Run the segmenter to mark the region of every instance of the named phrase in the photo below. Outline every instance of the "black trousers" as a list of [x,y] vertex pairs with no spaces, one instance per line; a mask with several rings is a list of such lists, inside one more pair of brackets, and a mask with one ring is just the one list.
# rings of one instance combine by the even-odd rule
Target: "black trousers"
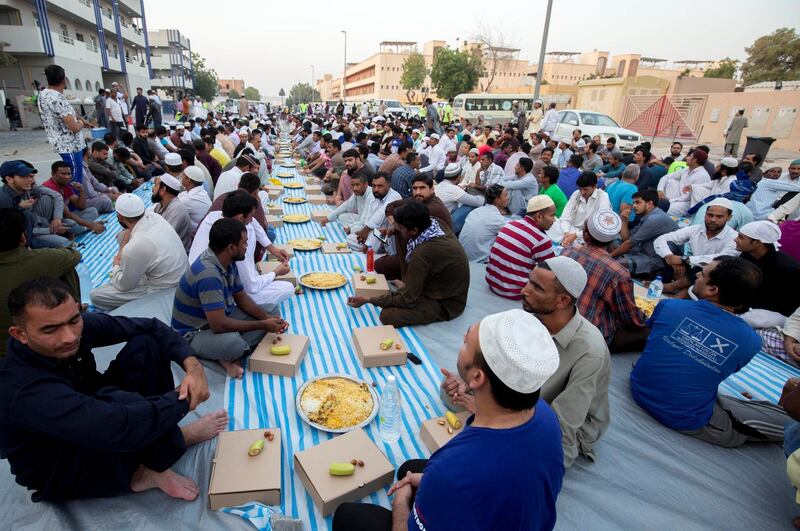
[[[182,432],[177,424],[173,429],[137,451],[132,453],[116,453],[68,443],[60,444],[50,449],[54,464],[43,487],[39,488],[33,497],[34,501],[46,500],[55,501],[70,499],[114,496],[128,492],[134,471],[141,465],[159,472],[169,469],[185,453],[186,447]],[[161,352],[161,345],[150,336],[138,336],[129,341],[106,371],[101,380],[103,386],[114,387],[146,397],[164,394],[176,388],[172,374],[169,357]],[[102,387],[97,394],[103,395]]]
[[[337,508],[333,516],[332,525],[333,531],[392,531],[392,511],[383,507],[374,504],[344,503]],[[408,460],[398,468],[397,475],[398,480],[404,477],[407,472],[422,473],[427,463],[425,459]]]

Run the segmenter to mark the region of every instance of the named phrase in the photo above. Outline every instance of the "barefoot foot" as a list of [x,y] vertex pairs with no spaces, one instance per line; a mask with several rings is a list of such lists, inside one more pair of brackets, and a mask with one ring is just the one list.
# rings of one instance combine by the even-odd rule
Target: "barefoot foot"
[[140,465],[134,474],[130,484],[130,487],[133,492],[140,492],[156,488],[160,490],[171,497],[190,501],[195,499],[199,493],[199,489],[196,484],[192,479],[179,475],[170,470],[159,473]]
[[210,439],[216,436],[225,429],[228,423],[228,416],[226,410],[220,410],[203,416],[199,419],[181,428],[187,446],[191,446]]
[[228,375],[233,378],[237,379],[242,378],[243,374],[243,368],[238,360],[236,361],[227,361],[219,360],[219,362],[223,367]]

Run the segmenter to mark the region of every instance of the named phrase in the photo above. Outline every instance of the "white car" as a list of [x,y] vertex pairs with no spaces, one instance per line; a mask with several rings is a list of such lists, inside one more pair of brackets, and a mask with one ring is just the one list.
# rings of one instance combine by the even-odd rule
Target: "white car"
[[407,117],[407,112],[401,103],[397,100],[391,100],[385,99],[382,100],[385,107],[384,115],[392,113],[391,114],[396,117]]
[[608,115],[592,111],[575,109],[566,109],[559,112],[559,120],[555,130],[555,135],[562,138],[571,138],[574,129],[579,128],[582,134],[592,136],[599,135],[603,144],[611,137],[616,138],[616,148],[625,153],[632,153],[635,147],[641,143],[643,139],[639,133],[621,127]]

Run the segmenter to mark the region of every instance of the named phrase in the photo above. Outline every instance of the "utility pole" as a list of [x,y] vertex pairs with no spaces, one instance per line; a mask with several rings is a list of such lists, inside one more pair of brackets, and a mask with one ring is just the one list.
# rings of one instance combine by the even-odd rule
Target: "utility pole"
[[342,80],[341,87],[341,97],[342,101],[346,101],[346,94],[345,87],[346,77],[347,55],[347,33],[344,29],[340,31],[344,34],[344,64]]
[[534,101],[539,98],[544,65],[544,60],[546,51],[550,20],[553,0],[548,0],[545,22],[540,51],[536,79],[534,95]]
[[315,80],[315,72],[314,65],[310,65],[311,67],[312,76],[311,91],[311,98],[312,102],[314,100]]

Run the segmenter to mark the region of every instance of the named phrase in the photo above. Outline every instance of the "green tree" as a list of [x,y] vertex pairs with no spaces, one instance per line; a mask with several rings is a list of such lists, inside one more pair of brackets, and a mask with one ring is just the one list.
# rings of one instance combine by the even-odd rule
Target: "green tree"
[[260,94],[257,88],[251,87],[246,87],[244,91],[244,95],[245,99],[255,101],[260,101]]
[[451,50],[446,48],[440,48],[435,55],[430,75],[432,85],[440,99],[449,99],[459,94],[473,91],[478,84],[479,79],[484,73],[484,68],[481,59],[477,54],[466,51]]
[[758,38],[751,46],[745,49],[748,56],[741,69],[744,83],[748,85],[764,81],[776,81],[795,80],[800,78],[800,37],[793,28],[779,28],[772,33]]
[[196,53],[192,51],[191,57],[194,74],[194,92],[206,101],[211,101],[217,93],[218,87],[218,77],[216,72],[212,69],[206,66],[205,59],[200,56]]
[[407,102],[412,103],[412,93],[416,90],[420,89],[424,84],[428,72],[424,56],[418,52],[414,52],[405,59],[402,66],[402,73],[400,81],[402,87],[406,92]]
[[704,78],[715,78],[734,79],[739,64],[739,60],[732,59],[728,57],[721,60],[716,68],[707,69],[704,73]]
[[311,87],[310,83],[297,83],[289,90],[289,96],[286,101],[286,104],[290,106],[294,104],[307,103],[314,101],[320,101],[321,97],[318,91]]
[[0,42],[0,67],[5,67],[10,66],[17,63],[16,58],[7,52],[4,51],[5,47],[10,46],[10,44],[6,42]]
[[232,90],[229,90],[228,97],[231,99],[238,99],[242,96],[234,89],[230,89]]

